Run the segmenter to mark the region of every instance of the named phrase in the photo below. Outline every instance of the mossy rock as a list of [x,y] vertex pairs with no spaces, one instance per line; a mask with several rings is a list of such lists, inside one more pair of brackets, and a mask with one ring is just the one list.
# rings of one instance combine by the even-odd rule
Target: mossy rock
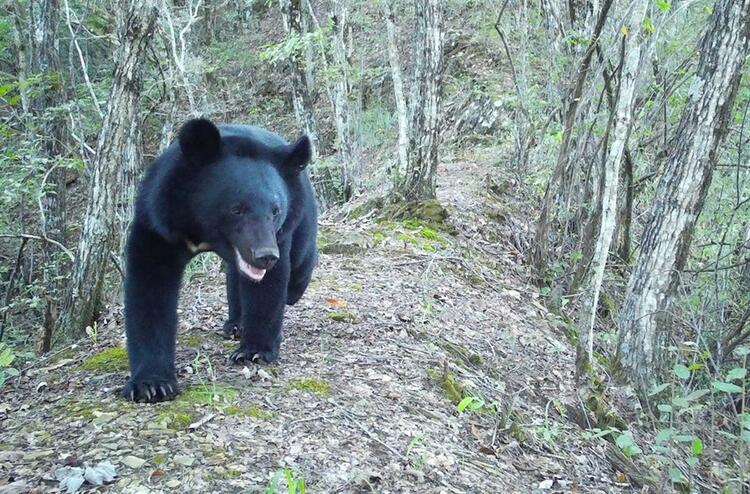
[[387,220],[418,220],[435,230],[444,231],[452,235],[458,234],[454,226],[447,222],[449,215],[448,211],[435,199],[420,202],[400,203],[395,203],[391,204],[384,209],[382,217]]
[[292,389],[300,391],[313,393],[325,397],[329,395],[330,388],[327,382],[318,378],[299,378],[291,381],[288,385],[288,389]]
[[129,368],[127,350],[123,347],[113,347],[101,351],[89,357],[81,364],[80,369],[102,374],[126,371]]
[[355,316],[351,313],[346,311],[336,311],[328,313],[328,318],[334,321],[339,322],[352,322],[355,320]]

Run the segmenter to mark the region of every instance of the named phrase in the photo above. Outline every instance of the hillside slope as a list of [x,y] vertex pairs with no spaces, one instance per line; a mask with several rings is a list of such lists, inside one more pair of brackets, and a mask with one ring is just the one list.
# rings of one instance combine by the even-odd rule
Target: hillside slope
[[[0,478],[17,481],[18,490],[0,484],[0,492],[54,492],[60,489],[54,470],[65,465],[93,465],[107,459],[116,467],[118,477],[104,492],[265,492],[280,468],[304,482],[308,492],[634,492],[606,460],[606,441],[591,438],[563,417],[566,405],[573,401],[573,355],[554,318],[536,301],[535,290],[524,284],[519,260],[507,233],[514,182],[487,175],[487,170],[472,162],[454,161],[442,166],[439,199],[451,212],[446,224],[430,225],[415,221],[376,221],[371,215],[349,220],[339,211],[323,217],[321,261],[310,289],[300,303],[288,311],[280,363],[269,366],[231,367],[226,359],[235,343],[223,340],[218,333],[226,313],[222,277],[215,262],[207,261],[207,275],[193,270],[183,290],[177,364],[184,393],[176,402],[153,405],[130,404],[117,395],[126,378],[120,346],[123,329],[120,306],[113,307],[98,327],[96,341],[84,341],[30,368],[4,388],[0,401]],[[457,411],[457,403],[470,396],[477,410]]]

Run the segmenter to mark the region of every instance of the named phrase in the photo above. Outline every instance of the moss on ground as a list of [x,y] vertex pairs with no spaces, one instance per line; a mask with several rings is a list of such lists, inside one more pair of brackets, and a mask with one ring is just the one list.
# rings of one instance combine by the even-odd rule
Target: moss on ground
[[180,345],[191,348],[200,348],[201,344],[202,344],[202,340],[200,336],[195,334],[184,334],[179,339]]
[[314,393],[325,397],[329,395],[329,384],[324,380],[317,378],[301,378],[290,381],[288,388],[301,391]]
[[230,405],[223,410],[228,415],[244,416],[254,418],[261,420],[270,420],[273,415],[272,413],[259,406],[239,407],[234,405]]
[[445,395],[452,403],[457,404],[466,396],[465,387],[459,382],[455,378],[454,374],[448,370],[432,369],[428,369],[427,372],[429,377],[436,381],[441,387]]
[[109,373],[125,371],[128,369],[128,356],[125,347],[113,347],[101,351],[89,357],[79,366],[83,370],[99,373]]
[[232,401],[236,398],[237,392],[235,389],[221,384],[211,384],[207,385],[199,385],[191,386],[186,389],[179,395],[175,401],[191,404],[197,404],[210,405],[219,402],[228,402]]
[[355,318],[353,314],[349,312],[345,311],[336,311],[328,313],[328,318],[334,321],[339,322],[352,322]]

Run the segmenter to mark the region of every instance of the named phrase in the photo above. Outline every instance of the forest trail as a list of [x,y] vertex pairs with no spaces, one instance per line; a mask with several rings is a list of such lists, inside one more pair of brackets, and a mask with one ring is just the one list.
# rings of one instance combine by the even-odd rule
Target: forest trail
[[[54,472],[58,467],[112,461],[119,475],[113,484],[96,492],[273,492],[272,479],[282,468],[305,483],[307,492],[378,492],[387,493],[634,492],[605,459],[605,445],[564,418],[561,412],[573,397],[574,355],[556,321],[537,301],[536,290],[524,283],[519,257],[506,233],[514,182],[487,175],[488,170],[472,162],[447,162],[440,171],[439,199],[451,212],[445,230],[414,222],[377,222],[371,217],[341,219],[329,214],[322,219],[322,256],[310,288],[299,304],[287,311],[281,359],[275,366],[228,366],[227,356],[236,343],[223,340],[219,332],[226,313],[222,275],[214,265],[209,275],[187,275],[181,301],[177,365],[183,394],[176,402],[153,405],[132,404],[117,395],[126,378],[121,352],[109,350],[122,344],[122,307],[113,306],[96,330],[99,335],[36,365],[6,386],[0,399],[0,478],[10,477],[36,492],[60,492]],[[457,402],[472,395],[478,410],[457,411]],[[283,475],[277,492],[289,492]]]

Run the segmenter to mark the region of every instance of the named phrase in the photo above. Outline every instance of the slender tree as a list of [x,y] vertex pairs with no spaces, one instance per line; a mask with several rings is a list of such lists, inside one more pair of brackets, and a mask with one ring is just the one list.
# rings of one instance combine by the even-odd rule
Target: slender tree
[[694,227],[703,207],[719,152],[719,148],[726,134],[745,59],[748,54],[748,37],[750,33],[750,0],[717,0],[706,32],[699,44],[700,61],[690,94],[675,133],[676,137],[666,165],[658,184],[655,197],[641,242],[639,255],[630,278],[620,317],[620,330],[618,346],[618,359],[630,383],[645,391],[656,379],[670,332],[669,310],[676,294],[680,274],[686,263]]
[[64,112],[60,108],[65,98],[63,81],[60,69],[60,61],[58,28],[60,16],[60,6],[57,0],[32,0],[29,4],[32,39],[32,71],[42,77],[32,102],[39,124],[38,134],[41,142],[41,154],[48,164],[44,182],[42,227],[45,236],[64,243],[66,202],[65,171],[58,161],[62,154],[65,135],[66,121]]
[[396,198],[408,201],[418,201],[434,198],[436,190],[436,173],[441,135],[440,117],[442,100],[443,52],[444,39],[442,6],[440,0],[415,0],[416,29],[415,66],[410,97],[407,105],[403,87],[403,79],[396,41],[393,13],[388,0],[384,0],[383,5],[386,21],[389,58],[392,74],[399,126],[398,155],[398,167],[391,170]]
[[648,35],[642,27],[648,11],[650,0],[638,0],[628,14],[628,25],[622,29],[624,57],[618,97],[614,112],[611,142],[602,171],[602,185],[600,193],[601,215],[598,221],[592,219],[599,227],[591,264],[584,282],[578,321],[580,344],[578,355],[578,372],[582,372],[592,360],[593,348],[593,330],[597,306],[610,246],[615,229],[617,217],[617,201],[620,167],[633,122],[633,108],[640,69],[642,52],[645,48],[644,40]]
[[118,246],[117,239],[123,232],[119,231],[116,216],[118,212],[118,201],[132,197],[132,189],[124,192],[117,190],[124,186],[128,188],[134,187],[135,179],[132,175],[140,155],[141,119],[140,100],[142,89],[142,72],[148,46],[153,33],[157,13],[153,0],[130,0],[122,4],[117,13],[119,46],[116,53],[112,87],[109,98],[107,110],[98,139],[96,158],[93,164],[91,181],[89,186],[86,214],[84,218],[73,275],[57,323],[56,338],[78,334],[94,320],[100,308],[107,265],[113,251]]

